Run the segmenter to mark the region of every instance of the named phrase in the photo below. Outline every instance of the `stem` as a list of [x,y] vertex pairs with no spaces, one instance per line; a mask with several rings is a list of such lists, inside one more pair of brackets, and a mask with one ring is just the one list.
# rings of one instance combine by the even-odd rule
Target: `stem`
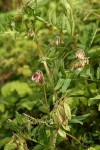
[[50,150],[55,150],[56,142],[58,130],[56,129],[53,131],[51,131],[51,135],[52,135],[50,139],[50,143],[51,141],[50,146]]
[[79,144],[85,147],[87,147],[81,143],[78,139],[71,135],[67,133],[66,134],[66,135],[77,141]]
[[93,36],[90,44],[92,45],[93,42],[98,30],[96,29]]
[[[54,87],[53,84],[51,75],[49,69],[45,60],[43,60],[43,64],[46,72],[51,85]],[[39,53],[39,57],[43,59],[44,57],[44,56],[41,50],[37,41],[36,40],[37,47],[39,51],[40,55]]]
[[71,51],[64,56],[63,59],[64,59],[70,54],[75,51],[77,50],[73,50]]
[[49,125],[45,120],[39,119],[34,118],[24,113],[23,114],[23,115],[30,119],[33,123],[34,124],[44,124],[48,127],[51,128],[53,127]]
[[[50,116],[50,113],[47,107],[48,106],[44,106],[46,105],[39,99],[39,101],[47,111],[48,115]],[[49,118],[50,118],[51,117],[49,117]]]
[[[91,95],[92,95],[91,91],[90,90],[89,85],[87,80],[85,80],[85,82],[86,88],[90,96]],[[88,98],[87,100],[87,107],[88,105]]]
[[48,102],[47,98],[45,85],[43,86],[44,88],[44,93],[46,105],[43,104],[43,105],[46,109],[49,117],[50,119],[50,112]]
[[[55,98],[57,102],[58,96],[55,90],[54,89],[54,84],[52,78],[52,76],[49,69],[46,61],[44,60],[43,60],[43,64],[47,75],[50,83],[54,92]],[[39,51],[39,57],[43,59],[44,58],[44,56],[42,52],[38,43],[38,41],[36,41],[37,47]],[[46,91],[45,92],[46,94]],[[47,103],[47,102],[46,101],[46,103]]]
[[45,85],[43,86],[44,88],[44,93],[46,104],[47,108],[48,106],[47,98]]
[[48,76],[49,82],[50,80],[51,86],[53,84],[52,80],[49,69],[47,65],[46,61],[43,61],[44,66],[47,74]]
[[[50,131],[51,132],[50,143],[50,150],[55,150],[56,141],[57,137],[57,133],[58,131],[56,128],[53,132],[52,128]],[[54,89],[54,84],[52,79],[52,75],[51,75],[46,61],[44,60],[43,60],[43,64],[48,77],[50,83],[53,89]],[[39,50],[39,57],[43,59],[44,58],[44,56],[42,50],[41,50],[39,45],[38,42],[39,41],[36,41],[38,50]],[[48,105],[47,99],[45,85],[44,87],[44,91],[46,103],[47,107]],[[58,97],[56,92],[54,90],[54,94],[57,102],[57,97]],[[50,111],[48,114],[50,118]]]

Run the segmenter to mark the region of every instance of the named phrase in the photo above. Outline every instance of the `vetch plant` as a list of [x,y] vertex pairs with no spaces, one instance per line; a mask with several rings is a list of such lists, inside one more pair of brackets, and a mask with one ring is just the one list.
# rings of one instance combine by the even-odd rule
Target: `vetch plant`
[[[91,115],[91,109],[88,109],[88,105],[92,105],[91,95],[94,96],[100,92],[94,90],[96,86],[92,83],[96,80],[95,73],[88,56],[88,52],[94,39],[95,28],[90,27],[85,36],[81,36],[79,27],[76,31],[75,26],[75,14],[73,13],[73,9],[70,3],[66,0],[60,0],[57,2],[46,0],[48,1],[30,0],[26,0],[22,5],[21,11],[17,15],[18,19],[21,15],[21,21],[14,19],[17,17],[14,17],[13,28],[15,36],[20,33],[22,37],[28,39],[32,40],[33,48],[36,52],[37,55],[36,58],[38,61],[38,67],[32,67],[33,73],[32,77],[28,81],[32,90],[29,94],[31,98],[32,96],[33,108],[28,112],[23,112],[23,114],[16,113],[14,120],[9,119],[7,124],[9,129],[10,127],[13,131],[13,138],[11,138],[10,142],[5,146],[5,150],[7,150],[11,148],[27,150],[29,149],[38,150],[55,150],[61,148],[63,141],[64,143],[64,147],[71,148],[75,148],[78,143],[78,145],[80,150],[82,149],[86,149],[88,145],[85,138],[87,134],[84,134],[84,139],[80,130],[85,121],[86,125],[88,121],[92,126],[91,120],[90,123],[88,119]],[[14,85],[14,89],[13,86],[10,91],[14,91],[19,92]],[[35,57],[32,61],[32,66],[35,62]],[[4,87],[2,91],[8,90]],[[77,33],[79,29],[80,33]],[[27,96],[27,94],[23,96]],[[79,130],[79,134],[77,133]]]

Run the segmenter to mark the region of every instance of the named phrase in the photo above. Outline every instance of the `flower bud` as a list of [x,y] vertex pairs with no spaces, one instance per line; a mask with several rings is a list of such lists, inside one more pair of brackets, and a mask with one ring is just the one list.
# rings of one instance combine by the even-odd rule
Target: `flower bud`
[[64,44],[64,41],[58,36],[56,36],[54,41],[54,45],[57,46],[61,44]]
[[34,38],[35,37],[35,33],[33,29],[30,29],[28,33],[28,35],[30,38]]
[[83,61],[85,61],[85,65],[88,65],[89,63],[89,59],[87,58]]

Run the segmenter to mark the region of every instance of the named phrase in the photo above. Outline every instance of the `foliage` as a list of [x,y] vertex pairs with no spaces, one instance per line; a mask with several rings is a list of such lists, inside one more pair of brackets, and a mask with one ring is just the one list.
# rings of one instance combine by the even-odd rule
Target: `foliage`
[[22,5],[18,12],[13,12],[3,15],[0,27],[1,34],[2,36],[0,44],[0,62],[1,60],[0,69],[0,84],[1,88],[0,103],[0,114],[1,118],[0,127],[0,147],[6,150],[14,149],[23,150],[54,150],[67,149],[71,150],[75,149],[82,150],[100,150],[100,130],[99,132],[100,124],[99,114],[100,108],[100,69],[99,34],[100,30],[99,25],[99,2],[91,0],[86,2],[71,0],[70,3],[66,0],[53,1],[45,0],[26,0]]

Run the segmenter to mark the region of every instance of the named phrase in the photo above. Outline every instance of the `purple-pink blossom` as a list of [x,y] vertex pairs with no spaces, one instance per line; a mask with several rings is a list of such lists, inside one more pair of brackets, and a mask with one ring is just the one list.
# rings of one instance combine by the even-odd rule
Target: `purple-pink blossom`
[[36,71],[32,76],[32,80],[43,85],[44,84],[44,80],[43,73],[40,71]]

